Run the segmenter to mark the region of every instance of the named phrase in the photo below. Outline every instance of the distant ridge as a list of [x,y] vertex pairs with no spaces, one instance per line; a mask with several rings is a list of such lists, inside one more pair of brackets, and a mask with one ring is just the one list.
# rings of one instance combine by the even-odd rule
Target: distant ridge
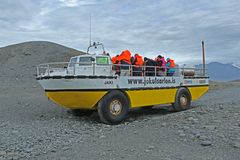
[[[240,80],[240,68],[235,65],[230,63],[226,64],[221,63],[217,62],[212,62],[208,64],[207,63],[208,75],[210,76],[210,80],[217,81],[229,81]],[[196,68],[202,68],[202,65],[196,65]]]
[[236,80],[229,81],[232,82],[240,82],[240,79]]

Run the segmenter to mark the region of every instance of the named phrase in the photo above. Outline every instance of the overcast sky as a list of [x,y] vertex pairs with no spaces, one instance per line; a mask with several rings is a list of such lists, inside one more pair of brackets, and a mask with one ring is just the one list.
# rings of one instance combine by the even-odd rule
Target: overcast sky
[[89,16],[91,12],[92,18],[92,40],[103,42],[105,46],[106,51],[112,55],[119,54],[122,50],[129,49],[133,54],[138,53],[144,56],[152,58],[160,54],[175,59],[176,63],[184,64],[201,63],[201,40],[205,40],[207,62],[216,61],[227,63],[233,62],[240,65],[240,0],[203,0],[199,1],[191,0],[96,0],[0,0],[0,47],[25,41],[40,40],[50,41],[80,50],[85,51],[89,43]]

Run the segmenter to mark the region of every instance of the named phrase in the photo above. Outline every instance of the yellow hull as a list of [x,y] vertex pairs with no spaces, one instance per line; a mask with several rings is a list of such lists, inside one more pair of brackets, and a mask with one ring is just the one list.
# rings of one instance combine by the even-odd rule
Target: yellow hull
[[[67,108],[76,109],[94,109],[99,100],[106,94],[107,94],[107,91],[60,91],[52,92],[47,91],[46,94],[49,98],[50,99],[56,103],[61,105]],[[169,88],[167,89],[157,89],[135,90],[127,90],[125,91],[128,96],[132,108],[144,106],[155,105],[163,104],[174,103],[177,90],[177,88]],[[187,87],[189,90],[191,94],[192,98],[192,100],[196,100],[202,96],[203,94],[207,92],[209,87],[207,86],[197,86],[192,87]]]
[[197,100],[198,99],[204,94],[208,91],[209,87],[210,86],[201,86],[197,87],[187,87],[189,90],[191,94],[192,98],[192,100]]
[[175,99],[175,95],[177,90],[177,88],[172,88],[174,89],[161,89],[151,90],[153,89],[147,90],[139,90],[127,91],[128,96],[131,101],[131,105],[133,108],[137,107],[153,105],[162,104],[173,103]]
[[[177,90],[178,90],[177,88],[173,88],[171,89],[167,89],[149,90],[143,90],[127,91],[128,96],[131,101],[131,107],[135,108],[136,107],[146,106],[153,105],[166,104],[170,103],[174,103]],[[202,96],[202,95],[208,91],[208,86],[200,86],[198,87],[187,87],[189,90],[191,94],[192,98],[192,100],[196,100]]]
[[51,99],[54,102],[67,108],[76,109],[93,109],[94,107],[97,103],[107,92],[108,91],[58,91],[56,92],[46,92],[46,94],[50,100]]

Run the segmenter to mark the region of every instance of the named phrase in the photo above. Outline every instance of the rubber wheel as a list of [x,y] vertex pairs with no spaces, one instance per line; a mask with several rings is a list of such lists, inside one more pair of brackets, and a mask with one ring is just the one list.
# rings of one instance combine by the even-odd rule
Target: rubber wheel
[[71,113],[75,116],[91,116],[94,111],[95,110],[90,110],[76,109],[71,109]]
[[172,105],[173,105],[173,110],[177,112],[178,111],[180,111],[188,109],[191,105],[191,95],[188,89],[186,88],[182,88],[184,87],[180,88],[179,88],[176,94],[175,101]]
[[97,106],[98,112],[98,116],[99,114],[100,119],[103,123],[110,124],[118,124],[125,120],[127,117],[129,110],[129,102],[127,97],[121,91],[115,90],[110,92],[101,99],[98,103],[98,108]]

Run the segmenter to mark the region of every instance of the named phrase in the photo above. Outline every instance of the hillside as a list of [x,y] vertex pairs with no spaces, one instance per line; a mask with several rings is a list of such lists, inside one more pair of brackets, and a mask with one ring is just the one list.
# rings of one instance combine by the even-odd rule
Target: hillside
[[0,48],[0,62],[4,64],[6,63],[8,64],[17,61],[17,63],[27,63],[30,65],[36,65],[40,63],[52,62],[55,61],[68,61],[70,57],[76,55],[83,54],[83,52],[54,43],[45,41],[34,41],[30,42],[26,42],[18,44],[8,46]]
[[14,82],[27,83],[27,81],[31,82],[35,84],[35,83],[36,65],[43,63],[54,62],[58,62],[69,61],[69,58],[76,55],[83,54],[83,52],[60,45],[55,43],[44,41],[34,41],[32,42],[26,42],[18,44],[6,46],[7,47],[0,48],[0,68],[1,66],[0,74],[1,78],[1,82],[6,82],[5,85],[11,85],[7,82]]
[[[212,62],[208,64],[207,65],[208,73],[210,77],[211,80],[216,81],[231,81],[240,79],[240,68],[239,68],[232,64],[224,64],[217,62]],[[197,65],[196,68],[202,68],[202,65]]]

